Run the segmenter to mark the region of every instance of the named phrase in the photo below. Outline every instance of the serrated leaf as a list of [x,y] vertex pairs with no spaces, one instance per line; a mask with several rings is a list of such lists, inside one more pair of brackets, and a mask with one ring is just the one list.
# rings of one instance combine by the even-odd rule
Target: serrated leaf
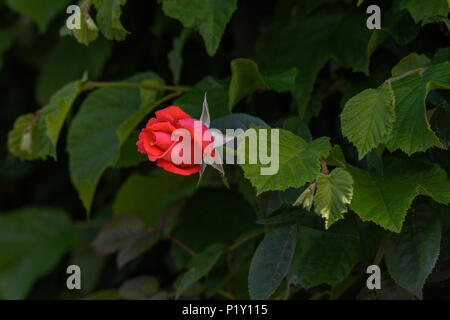
[[[114,88],[101,88],[90,94],[86,99],[71,124],[68,135],[68,150],[70,157],[70,169],[72,181],[77,190],[85,208],[89,214],[92,201],[98,181],[106,168],[114,166],[118,161],[120,154],[120,148],[132,130],[153,108],[159,94],[155,90],[153,102],[141,100],[139,89],[135,88],[118,87]],[[125,81],[139,83],[144,80],[152,79],[162,81],[156,74],[148,72],[137,75]]]
[[366,51],[369,40],[370,32],[366,27],[366,15],[337,9],[330,12],[327,8],[309,11],[303,8],[289,11],[287,17],[283,16],[277,24],[260,38],[257,46],[258,62],[264,69],[285,70],[295,67],[298,71],[295,87],[292,92],[298,104],[299,116],[303,119],[307,113],[307,107],[317,74],[325,65],[330,58],[337,58],[344,67],[360,70],[366,70],[368,65],[368,59]]
[[306,289],[322,284],[336,285],[347,277],[360,258],[360,249],[358,239],[351,235],[320,231],[306,227],[300,226],[298,234],[298,239],[295,253],[293,261],[287,277],[288,284],[299,284]]
[[65,13],[64,9],[68,6],[71,1],[67,0],[42,0],[38,1],[22,0],[6,0],[6,4],[13,10],[20,13],[30,17],[38,24],[40,33],[44,33],[52,19],[59,13]]
[[314,199],[315,212],[325,219],[325,226],[327,229],[335,222],[343,218],[343,214],[348,211],[347,207],[351,202],[353,194],[353,180],[350,174],[345,170],[341,168],[336,168],[329,175],[323,174],[319,174],[317,181],[317,190]]
[[377,89],[367,89],[348,100],[340,117],[341,121],[342,133],[355,145],[358,150],[359,159],[361,159],[372,149],[384,141],[392,130],[395,119],[395,114],[393,106],[394,97],[392,89],[388,85],[384,85]]
[[9,148],[11,153],[23,160],[46,159],[49,155],[56,159],[56,151],[59,134],[69,111],[78,95],[81,93],[85,77],[83,80],[72,82],[68,84],[56,92],[50,100],[49,104],[40,110],[34,115],[29,114],[19,117],[16,121],[14,128],[9,135]]
[[209,102],[209,111],[212,120],[229,114],[228,105],[228,80],[219,80],[209,76],[207,76],[197,83],[180,97],[175,100],[173,104],[180,107],[181,109],[192,117],[198,119],[202,112],[202,106],[205,94],[206,91]]
[[223,0],[219,1],[213,0],[162,0],[162,6],[164,13],[168,16],[179,20],[187,28],[194,28],[199,31],[203,38],[208,54],[212,57],[216,52],[218,47],[226,26],[236,8],[237,0]]
[[428,208],[411,212],[406,219],[402,232],[399,234],[389,234],[386,241],[386,264],[389,272],[393,279],[401,286],[422,299],[422,288],[428,275],[432,272],[438,258],[439,254],[441,238],[441,226],[439,221]]
[[422,54],[420,55],[414,52],[403,58],[392,68],[392,77],[400,76],[401,75],[411,70],[425,67],[429,65],[431,61],[426,55]]
[[71,248],[77,240],[77,233],[73,228],[67,213],[58,209],[39,207],[28,207],[0,215],[0,256],[0,297],[4,299],[24,299],[32,287],[34,282],[54,269],[67,250]]
[[185,290],[195,282],[208,273],[213,267],[220,257],[223,251],[226,247],[222,244],[216,243],[211,245],[207,248],[201,253],[196,255],[189,261],[188,265],[189,269],[180,282],[176,289],[176,298],[179,298]]
[[257,300],[268,299],[278,287],[286,275],[291,263],[294,254],[297,241],[297,226],[293,225],[287,227],[273,230],[267,234],[256,250],[251,263],[249,274],[249,289],[250,297]]
[[102,32],[108,40],[113,40],[120,41],[124,40],[129,33],[123,26],[120,19],[122,12],[122,6],[124,6],[127,0],[93,0],[93,4],[94,4],[97,10],[97,14],[96,19],[99,26]]
[[271,89],[279,92],[288,91],[294,87],[297,70],[293,68],[281,71],[273,70],[265,73],[261,73],[257,64],[253,60],[242,58],[232,60],[231,65],[231,70],[232,76],[229,91],[229,106],[230,112],[241,99],[257,90]]
[[407,9],[415,21],[417,23],[426,18],[437,15],[447,16],[449,12],[449,5],[447,0],[429,0],[425,1],[421,0],[403,0],[400,4],[401,8]]
[[[250,164],[247,158],[242,166],[245,177],[250,180],[253,186],[256,187],[258,194],[270,190],[284,190],[290,187],[298,188],[302,186],[306,183],[314,180],[320,172],[320,158],[327,156],[331,148],[328,138],[324,137],[315,140],[308,144],[303,139],[284,129],[275,129],[279,131],[279,141],[274,141],[274,146],[278,146],[279,151],[277,155],[270,153],[273,161],[278,160],[278,172],[271,175],[261,175],[261,169],[270,165],[262,165],[259,161],[255,164]],[[249,152],[258,154],[258,146],[267,146],[267,149],[271,148],[273,129],[257,129],[258,143],[251,143],[249,147],[248,139],[245,139],[246,143],[240,143],[238,146],[238,154],[244,154],[248,157]],[[269,131],[265,137],[260,134],[261,130]]]
[[157,176],[144,176],[136,174],[130,176],[121,187],[115,198],[114,205],[114,214],[134,214],[142,218],[146,225],[152,225],[161,213],[170,204],[175,201],[189,196],[193,194],[195,190],[195,180],[181,176],[174,176],[168,173],[162,173]]
[[439,257],[435,267],[432,273],[426,280],[432,282],[440,282],[446,280],[450,278],[450,231],[443,232],[441,238],[441,245],[439,253]]
[[444,148],[436,135],[431,129],[426,116],[425,100],[430,90],[441,88],[446,89],[450,89],[450,62],[446,62],[429,67],[423,74],[416,73],[392,82],[395,98],[395,111],[396,121],[386,143],[387,147],[391,152],[400,148],[409,155],[413,153],[423,151],[435,146],[440,148]]
[[445,171],[436,165],[430,165],[415,161],[409,160],[398,160],[394,158],[384,158],[384,173],[382,181],[375,177],[371,177],[367,171],[351,167],[346,168],[352,175],[354,182],[354,193],[350,208],[358,214],[363,221],[369,220],[393,232],[400,232],[402,227],[403,221],[407,211],[410,206],[413,199],[420,193],[431,197],[436,201],[445,204],[450,203],[450,184],[447,178]]
[[122,284],[118,291],[119,296],[123,299],[128,300],[146,300],[151,299],[153,295],[157,293],[159,289],[159,284],[157,279],[151,276],[142,276],[128,280]]

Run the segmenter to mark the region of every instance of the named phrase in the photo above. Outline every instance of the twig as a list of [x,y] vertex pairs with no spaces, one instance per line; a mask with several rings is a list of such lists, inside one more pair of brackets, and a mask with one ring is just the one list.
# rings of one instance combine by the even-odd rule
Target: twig
[[320,161],[321,165],[321,173],[326,174],[328,174],[328,170],[327,165],[325,161],[326,160],[321,159]]
[[34,117],[30,122],[24,132],[24,134],[30,133],[33,128],[33,127],[40,118],[42,114],[42,112],[40,108],[39,110],[37,110]]
[[162,90],[175,91],[184,92],[190,89],[190,87],[184,86],[179,86],[159,85],[155,85],[140,83],[115,82],[88,82],[83,85],[83,90],[90,90],[95,88],[104,87],[123,87],[140,88],[158,90]]
[[264,229],[261,229],[243,238],[236,242],[225,250],[229,252],[232,251],[247,241],[252,239],[261,234],[264,233]]
[[160,234],[164,237],[170,240],[178,245],[182,248],[192,256],[195,256],[196,254],[193,250],[184,243],[181,241],[175,238],[171,235],[167,233],[162,230],[158,229],[154,227],[151,227],[150,230],[156,232]]
[[220,289],[216,292],[218,293],[224,297],[230,300],[236,300],[236,299],[233,295],[226,292]]
[[383,257],[385,252],[384,248],[384,244],[386,236],[387,235],[384,235],[380,242],[380,244],[375,257],[374,260],[373,264],[375,265],[379,265]]
[[411,70],[410,70],[398,76],[387,79],[385,82],[387,84],[392,88],[391,82],[397,81],[406,77],[410,75],[415,73],[419,73],[420,76],[422,76],[424,72],[429,68],[427,67],[421,67],[423,68],[419,68]]
[[89,10],[89,5],[90,7],[89,0],[84,0],[83,7],[83,12],[85,16],[85,19],[88,20],[90,19]]

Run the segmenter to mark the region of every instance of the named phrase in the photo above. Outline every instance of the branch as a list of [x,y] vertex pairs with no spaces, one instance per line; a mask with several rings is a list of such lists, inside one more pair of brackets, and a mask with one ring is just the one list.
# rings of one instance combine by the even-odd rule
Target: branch
[[157,90],[162,90],[175,91],[184,92],[190,89],[190,87],[184,86],[179,86],[159,85],[155,84],[155,85],[139,83],[116,82],[88,82],[83,85],[82,90],[90,90],[95,88],[106,87],[124,87],[139,88]]
[[390,78],[385,81],[385,83],[389,85],[392,90],[392,86],[391,83],[397,81],[406,77],[410,75],[415,73],[419,73],[420,76],[422,76],[424,72],[429,68],[427,67],[423,67],[421,68],[413,69],[406,72],[398,76]]
[[161,230],[154,227],[151,227],[150,230],[160,234],[164,237],[170,240],[178,245],[182,248],[192,256],[195,256],[196,254],[193,250],[184,243],[181,241],[175,238],[169,234]]

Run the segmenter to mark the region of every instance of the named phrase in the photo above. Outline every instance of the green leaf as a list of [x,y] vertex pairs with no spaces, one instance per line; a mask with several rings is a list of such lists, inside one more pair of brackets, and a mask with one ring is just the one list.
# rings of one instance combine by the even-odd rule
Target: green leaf
[[335,222],[343,218],[343,214],[347,211],[347,207],[351,202],[353,194],[353,180],[350,174],[345,170],[341,168],[337,168],[332,171],[330,175],[320,174],[317,179],[317,191],[314,200],[315,212],[325,219],[325,226],[327,229]]
[[262,74],[261,73],[257,64],[252,60],[243,58],[240,58],[232,60],[231,65],[232,78],[231,79],[229,91],[229,106],[230,112],[241,99],[257,90],[271,89],[279,92],[288,91],[294,87],[297,70],[294,68],[282,71],[273,71]]
[[[106,168],[114,166],[118,162],[121,147],[131,131],[155,106],[159,93],[153,90],[153,100],[142,101],[138,88],[114,87],[112,88],[102,88],[90,94],[83,103],[78,113],[75,117],[69,129],[68,138],[68,150],[70,157],[70,170],[72,180],[89,215],[92,200],[98,181]],[[125,81],[139,83],[144,80],[154,79],[162,82],[156,74],[147,72],[135,76]]]
[[37,129],[35,125],[36,119],[33,114],[26,114],[17,118],[14,124],[13,129],[9,132],[8,137],[8,147],[10,152],[15,156],[22,160],[31,160],[39,158],[40,145],[39,142],[39,134]]
[[136,143],[138,140],[138,136],[131,134],[124,142],[121,147],[120,151],[120,155],[118,160],[115,166],[117,168],[126,168],[135,166],[143,162],[148,161],[148,157],[147,155],[136,152]]
[[422,299],[422,288],[426,279],[432,271],[435,265],[439,255],[441,236],[441,226],[439,220],[431,213],[429,209],[421,209],[410,213],[407,217],[401,234],[389,234],[386,241],[386,262],[388,270],[393,279],[401,286]]
[[161,235],[151,231],[144,231],[128,239],[121,247],[117,255],[116,262],[119,269],[120,269],[133,260],[145,252],[150,249],[161,239]]
[[229,106],[230,112],[235,104],[241,100],[244,97],[248,95],[257,90],[263,90],[267,88],[264,80],[261,75],[257,64],[251,60],[247,59],[240,58],[234,59],[231,63],[231,70],[232,76],[229,91]]
[[20,0],[6,0],[6,4],[13,10],[21,14],[28,16],[38,24],[40,32],[43,33],[46,31],[48,26],[51,21],[58,13],[60,14],[65,13],[65,9],[71,1],[67,0],[42,0],[38,1]]
[[339,283],[349,276],[350,272],[359,260],[360,256],[360,249],[358,241],[356,237],[345,234],[341,234],[321,231],[301,226],[299,229],[297,246],[293,261],[287,277],[288,284],[299,284],[306,289],[322,284],[328,284],[333,286]]
[[120,297],[115,289],[103,289],[105,290],[100,290],[91,294],[90,294],[81,300],[104,300],[108,301],[113,300],[120,300]]
[[286,119],[283,123],[283,129],[289,130],[290,131],[300,137],[304,139],[305,141],[310,142],[312,141],[312,136],[310,131],[306,123],[301,119],[297,117],[291,117]]
[[209,112],[212,120],[213,119],[224,116],[229,114],[228,105],[228,81],[224,80],[218,80],[210,76],[204,78],[175,101],[173,104],[180,107],[185,112],[194,118],[199,119],[202,112],[202,106],[205,94],[206,92],[209,103]]
[[360,70],[367,70],[368,60],[366,53],[370,32],[365,26],[367,17],[365,14],[344,11],[337,8],[330,12],[327,8],[323,10],[319,9],[308,15],[310,11],[296,8],[297,10],[288,11],[287,16],[283,16],[277,24],[260,38],[257,45],[258,63],[263,69],[278,70],[285,70],[296,67],[298,71],[295,87],[292,92],[298,104],[299,116],[303,119],[307,113],[306,111],[315,80],[319,72],[331,58],[335,58],[341,62],[344,67]]
[[151,276],[142,276],[128,280],[122,284],[118,291],[119,296],[123,299],[128,300],[146,300],[151,299],[152,296],[158,292],[159,288],[159,284],[157,279]]
[[92,244],[96,251],[104,255],[112,253],[122,248],[129,240],[142,233],[144,229],[144,223],[138,216],[129,214],[131,215],[122,215],[116,216],[108,220],[103,226],[96,238]]
[[423,74],[416,73],[392,82],[395,98],[395,111],[396,119],[394,126],[386,144],[390,151],[401,149],[409,155],[416,152],[420,152],[435,146],[440,148],[444,148],[436,135],[431,129],[426,116],[425,100],[428,94],[431,90],[441,88],[446,89],[450,89],[450,62],[446,62],[429,67]]
[[96,19],[99,26],[102,32],[108,40],[113,40],[120,41],[124,40],[129,33],[123,26],[120,20],[120,17],[122,13],[122,9],[121,6],[125,5],[127,0],[92,0],[97,10],[97,14]]
[[392,130],[395,119],[395,114],[393,106],[394,98],[392,89],[388,85],[384,85],[377,89],[367,89],[348,100],[340,117],[341,121],[342,133],[357,147],[359,159],[362,159],[366,154],[380,143],[384,141]]
[[436,201],[440,203],[446,204],[450,202],[450,184],[447,178],[445,171],[436,165],[430,165],[411,160],[399,160],[389,157],[384,159],[384,175],[382,180],[376,177],[371,177],[369,173],[360,169],[349,167],[346,168],[352,175],[354,182],[354,190],[353,199],[350,205],[350,209],[356,212],[363,221],[369,220],[389,230],[397,233],[401,231],[403,221],[407,211],[410,206],[413,199],[420,193],[431,197]]
[[429,0],[425,1],[419,0],[403,0],[400,5],[402,9],[403,8],[408,10],[415,21],[417,23],[426,18],[437,15],[447,16],[449,12],[449,5],[447,0]]
[[226,246],[222,244],[216,243],[211,245],[207,248],[201,253],[196,255],[189,261],[188,266],[189,270],[187,272],[183,277],[176,289],[176,298],[178,299],[186,289],[205,275],[211,270],[218,260]]
[[49,104],[37,112],[34,116],[31,114],[24,115],[18,118],[13,129],[9,135],[9,149],[12,154],[23,160],[45,159],[48,155],[56,158],[56,151],[59,134],[69,111],[75,100],[82,90],[82,85],[85,81],[85,77],[80,81],[76,81],[68,84],[55,93],[52,97]]
[[445,62],[449,60],[450,60],[450,47],[442,47],[444,48],[439,48],[437,52],[435,54],[431,62],[432,66],[433,65]]
[[98,38],[98,34],[99,32],[97,27],[95,23],[92,19],[91,17],[86,17],[86,16],[83,9],[81,12],[80,25],[80,29],[74,29],[73,32],[74,37],[78,40],[78,42],[87,46]]
[[432,273],[426,280],[432,282],[440,282],[446,280],[450,278],[450,231],[442,232],[441,248],[440,246],[439,257],[435,267]]
[[134,214],[142,218],[146,225],[152,225],[158,217],[168,205],[175,201],[189,196],[193,194],[195,190],[196,181],[193,179],[164,172],[156,176],[144,176],[136,174],[131,175],[122,186],[116,196],[114,204],[114,214]]
[[219,1],[213,0],[162,0],[162,7],[165,14],[170,17],[177,19],[187,28],[194,28],[199,31],[203,38],[208,54],[212,57],[216,52],[218,47],[226,26],[236,8],[237,0],[223,0]]
[[41,65],[41,71],[38,77],[36,91],[36,98],[41,105],[47,104],[51,96],[59,89],[71,81],[79,80],[87,71],[89,79],[94,81],[99,78],[103,70],[104,65],[109,58],[111,53],[111,44],[107,41],[103,39],[99,39],[91,44],[89,47],[79,44],[76,40],[70,37],[66,37],[60,39],[53,47],[49,49]]
[[56,158],[56,151],[59,135],[62,127],[66,119],[66,117],[72,106],[75,100],[82,91],[82,86],[87,79],[84,75],[83,80],[71,82],[56,92],[51,98],[49,104],[42,109],[42,114],[39,120],[38,125],[41,136],[41,157],[45,157],[46,155],[50,155]]
[[291,263],[295,250],[297,239],[297,226],[293,225],[287,227],[273,230],[267,234],[256,250],[251,263],[249,274],[249,292],[252,299],[260,300],[269,298],[278,287],[286,275]]
[[173,79],[175,84],[179,84],[180,80],[181,73],[183,61],[182,51],[183,52],[184,45],[188,37],[191,33],[191,29],[183,29],[179,37],[174,38],[172,44],[172,48],[168,54],[168,59],[169,67],[172,73]]
[[334,145],[330,153],[326,159],[326,161],[327,165],[332,166],[336,166],[345,168],[347,166],[347,162],[343,153],[342,148],[338,145]]
[[429,65],[431,61],[426,55],[422,54],[420,55],[414,52],[405,57],[398,62],[396,66],[393,67],[392,72],[392,77],[400,76],[401,75],[411,70],[425,67]]
[[286,212],[274,215],[267,218],[262,218],[257,220],[256,223],[264,225],[280,224],[291,223],[296,222],[301,215],[302,213],[301,211],[295,212],[293,212],[289,211],[291,212]]
[[262,126],[269,127],[269,125],[265,122],[259,118],[247,114],[241,113],[234,113],[229,115],[216,119],[211,122],[211,128],[222,129],[241,129],[246,130],[253,126]]
[[408,12],[400,7],[402,0],[392,1],[391,6],[386,10],[382,11],[382,21],[381,29],[373,30],[371,36],[367,50],[367,55],[370,56],[380,44],[384,42],[388,37],[392,37],[398,44],[404,45],[409,43],[417,37],[421,29],[420,25],[416,24]]
[[38,207],[28,207],[5,214],[0,215],[0,256],[0,299],[24,299],[32,287],[34,282],[48,273],[55,267],[66,252],[73,246],[77,239],[77,233],[73,228],[67,213],[58,209]]
[[[252,184],[257,190],[258,194],[270,190],[284,190],[290,187],[298,188],[302,186],[306,183],[314,180],[320,172],[320,159],[327,156],[331,148],[328,138],[324,137],[315,140],[308,144],[303,139],[284,129],[257,129],[258,139],[257,143],[247,143],[249,139],[245,139],[246,143],[240,143],[238,147],[238,154],[245,154],[247,159],[249,152],[258,154],[258,145],[267,146],[268,150],[272,143],[271,138],[275,130],[279,130],[279,141],[274,141],[274,146],[279,148],[278,155],[272,154],[274,150],[270,152],[274,164],[277,160],[279,169],[277,173],[270,175],[261,175],[261,169],[270,166],[261,164],[259,160],[256,164],[252,164],[246,159],[246,163],[241,165],[244,171],[245,177],[250,180]],[[269,131],[265,137],[261,135],[261,130],[267,130]],[[251,134],[251,131],[246,131],[243,136]]]

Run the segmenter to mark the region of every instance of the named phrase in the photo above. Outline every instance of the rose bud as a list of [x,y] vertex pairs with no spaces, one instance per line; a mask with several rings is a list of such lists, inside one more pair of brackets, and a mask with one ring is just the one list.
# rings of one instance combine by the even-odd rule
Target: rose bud
[[[214,142],[213,136],[208,132],[209,130],[207,126],[199,120],[192,118],[177,106],[171,106],[155,112],[157,118],[151,118],[144,129],[140,132],[139,139],[136,144],[140,153],[147,154],[150,161],[156,161],[156,165],[170,172],[181,175],[190,175],[201,171],[205,149],[208,145]],[[210,156],[214,157],[214,148],[207,148],[212,151]],[[183,157],[183,152],[188,152],[187,156]]]

